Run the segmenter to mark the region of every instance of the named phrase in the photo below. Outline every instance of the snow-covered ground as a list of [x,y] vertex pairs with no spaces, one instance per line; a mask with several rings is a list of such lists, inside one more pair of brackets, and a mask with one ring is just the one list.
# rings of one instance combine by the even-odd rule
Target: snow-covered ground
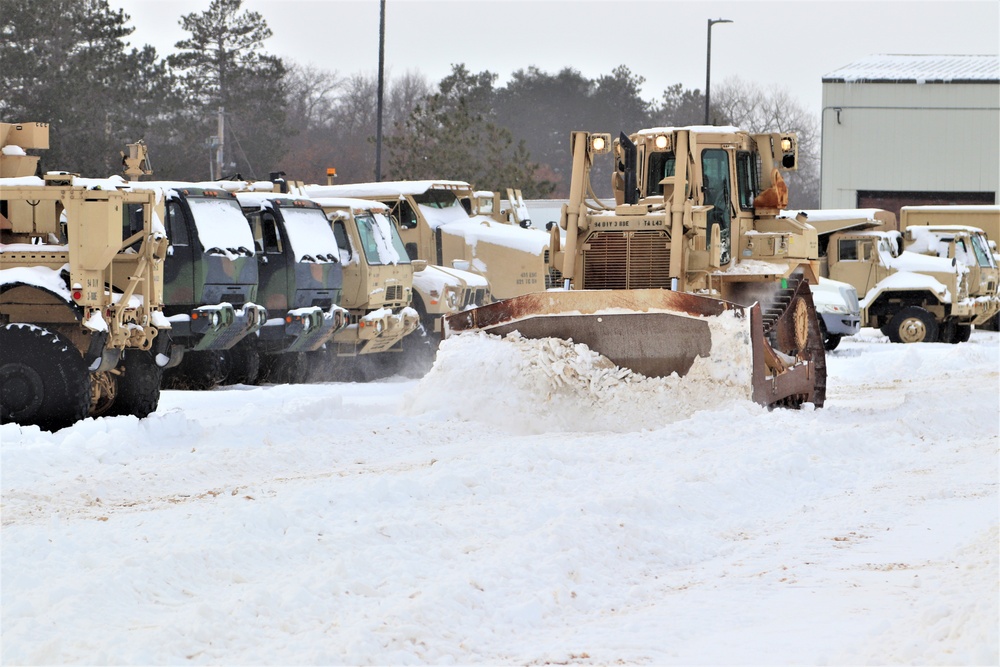
[[2,425],[2,663],[7,664],[955,664],[998,664],[998,433],[1000,429],[998,333],[976,331],[968,344],[892,345],[867,328],[829,355],[829,399],[823,410],[769,411],[723,392],[636,378],[597,367],[577,350],[468,336],[446,341],[435,367],[423,380],[227,388],[201,393],[165,391],[158,412],[144,420],[128,417],[88,420],[55,434]]

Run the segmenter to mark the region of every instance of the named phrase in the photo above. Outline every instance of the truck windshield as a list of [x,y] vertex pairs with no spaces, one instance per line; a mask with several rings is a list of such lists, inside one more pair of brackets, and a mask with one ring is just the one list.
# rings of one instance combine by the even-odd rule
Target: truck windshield
[[235,200],[194,197],[189,197],[187,201],[192,213],[198,236],[206,252],[210,254],[230,254],[252,256],[254,245],[253,233],[239,205]]
[[976,234],[971,237],[971,243],[979,266],[985,268],[997,268],[994,258],[991,252],[986,238],[980,234]]
[[332,262],[339,261],[340,253],[332,227],[320,208],[302,208],[282,207],[281,212],[290,244],[297,262]]
[[399,235],[390,219],[382,213],[365,213],[354,215],[364,253],[369,264],[374,265],[409,263],[409,258],[406,253]]

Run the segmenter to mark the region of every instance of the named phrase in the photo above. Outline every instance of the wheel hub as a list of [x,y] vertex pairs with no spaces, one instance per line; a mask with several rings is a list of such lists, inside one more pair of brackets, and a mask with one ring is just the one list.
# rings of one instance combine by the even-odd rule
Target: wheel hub
[[17,420],[29,417],[35,413],[41,405],[44,395],[44,386],[41,378],[36,370],[28,365],[17,362],[12,362],[0,367],[0,406],[5,419]]
[[904,343],[914,343],[923,341],[927,335],[927,330],[925,324],[918,318],[907,318],[900,327],[899,331],[900,337]]

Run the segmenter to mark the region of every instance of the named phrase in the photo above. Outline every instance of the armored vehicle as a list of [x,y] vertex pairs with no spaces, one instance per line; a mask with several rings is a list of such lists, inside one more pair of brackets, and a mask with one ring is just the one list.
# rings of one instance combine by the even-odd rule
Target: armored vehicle
[[163,262],[168,247],[165,231],[154,214],[154,194],[77,186],[71,173],[52,172],[36,177],[38,156],[27,156],[24,149],[48,148],[48,126],[42,123],[4,124],[0,124],[0,173],[11,178],[0,178],[0,420],[55,430],[90,416],[115,415],[147,416],[157,408],[160,392],[161,368],[168,360],[170,324],[162,312]]

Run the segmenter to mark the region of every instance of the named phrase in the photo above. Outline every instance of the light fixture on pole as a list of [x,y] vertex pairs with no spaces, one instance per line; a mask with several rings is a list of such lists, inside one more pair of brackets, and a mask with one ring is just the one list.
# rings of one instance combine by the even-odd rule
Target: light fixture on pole
[[705,113],[704,122],[707,126],[710,121],[709,111],[710,99],[710,84],[711,62],[711,38],[712,26],[717,23],[732,23],[732,20],[724,19],[708,19],[707,34],[706,78],[705,97]]

